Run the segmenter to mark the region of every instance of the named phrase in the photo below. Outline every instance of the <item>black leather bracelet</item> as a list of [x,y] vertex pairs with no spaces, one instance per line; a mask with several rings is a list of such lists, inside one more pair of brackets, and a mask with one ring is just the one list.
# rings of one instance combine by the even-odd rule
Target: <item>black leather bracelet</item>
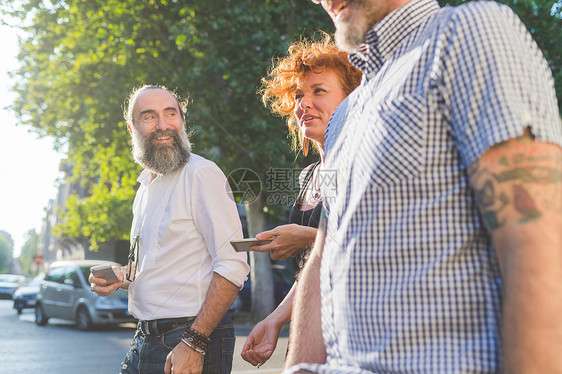
[[191,335],[207,344],[209,344],[211,340],[210,338],[194,329],[192,327],[188,326],[186,329],[186,332]]

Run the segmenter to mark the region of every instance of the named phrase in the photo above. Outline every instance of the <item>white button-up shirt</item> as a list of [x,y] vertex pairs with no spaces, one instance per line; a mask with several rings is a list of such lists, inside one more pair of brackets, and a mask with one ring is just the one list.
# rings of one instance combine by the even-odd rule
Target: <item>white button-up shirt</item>
[[134,201],[133,208],[134,217],[131,232],[131,240],[139,236],[139,254],[136,279],[129,285],[129,311],[137,318],[143,320],[196,316],[204,302],[214,271],[241,288],[249,271],[245,253],[236,253],[230,244],[230,240],[242,238],[242,230],[237,210],[226,178],[216,164],[192,153],[190,159],[185,166],[151,181],[151,173],[145,169],[138,179],[141,184]]

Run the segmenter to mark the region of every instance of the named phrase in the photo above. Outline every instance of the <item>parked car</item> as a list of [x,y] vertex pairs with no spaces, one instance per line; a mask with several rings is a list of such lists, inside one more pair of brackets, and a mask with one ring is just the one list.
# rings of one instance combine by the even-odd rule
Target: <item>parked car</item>
[[13,308],[16,309],[18,314],[22,314],[23,309],[28,308],[35,308],[37,295],[39,291],[41,281],[44,277],[44,274],[42,274],[37,276],[22,286],[14,292],[13,297],[14,303]]
[[13,294],[19,287],[25,283],[26,277],[21,275],[5,274],[0,274],[0,299],[12,299]]
[[72,261],[56,262],[51,265],[42,282],[37,297],[35,312],[35,321],[38,326],[45,326],[50,318],[61,318],[75,321],[77,328],[81,330],[88,330],[95,325],[116,324],[127,322],[133,322],[134,318],[128,313],[128,295],[125,290],[119,289],[109,296],[101,297],[91,291],[88,281],[91,266],[107,263],[118,266],[119,264],[109,261],[88,260]]

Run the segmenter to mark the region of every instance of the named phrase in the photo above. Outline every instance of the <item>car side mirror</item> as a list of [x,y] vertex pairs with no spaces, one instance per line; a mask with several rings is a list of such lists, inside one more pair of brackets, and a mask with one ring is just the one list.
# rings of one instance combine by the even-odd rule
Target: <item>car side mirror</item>
[[71,279],[65,279],[64,282],[64,284],[72,286],[72,287],[76,287],[75,282]]

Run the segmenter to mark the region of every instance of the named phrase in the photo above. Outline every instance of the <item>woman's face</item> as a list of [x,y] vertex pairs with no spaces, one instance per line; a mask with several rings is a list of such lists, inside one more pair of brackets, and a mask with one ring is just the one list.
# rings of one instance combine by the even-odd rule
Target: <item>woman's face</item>
[[338,77],[334,71],[329,69],[324,69],[321,73],[311,72],[307,73],[298,83],[295,93],[295,99],[296,103],[294,112],[299,124],[300,129],[305,137],[318,142],[321,148],[323,149],[324,138],[326,127],[332,115],[336,108],[346,96],[339,83]]

